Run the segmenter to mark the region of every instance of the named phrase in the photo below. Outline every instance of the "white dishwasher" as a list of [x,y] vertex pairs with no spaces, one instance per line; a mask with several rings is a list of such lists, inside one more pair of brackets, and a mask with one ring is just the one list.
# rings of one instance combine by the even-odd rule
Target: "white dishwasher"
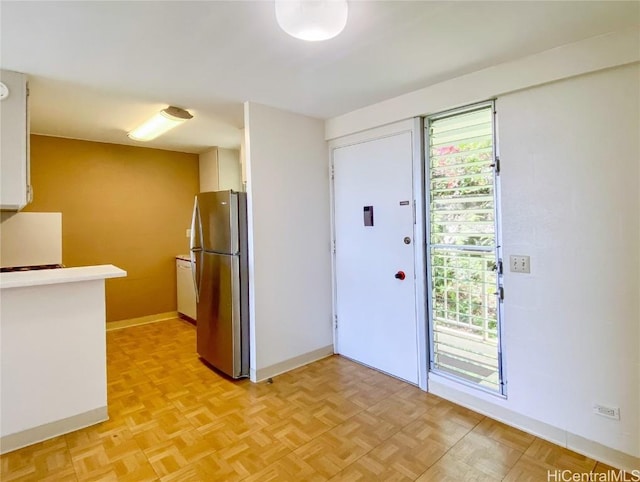
[[177,312],[195,321],[197,317],[197,308],[195,292],[191,268],[191,264],[188,256],[184,255],[176,256],[177,295]]

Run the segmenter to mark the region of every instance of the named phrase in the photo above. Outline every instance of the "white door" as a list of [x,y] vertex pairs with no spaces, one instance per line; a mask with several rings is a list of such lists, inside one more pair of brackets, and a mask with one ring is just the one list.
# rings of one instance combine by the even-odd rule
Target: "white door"
[[336,308],[337,320],[336,347],[339,354],[413,383],[418,383],[418,351],[414,265],[414,216],[412,180],[412,132],[403,133],[333,149],[334,177]]

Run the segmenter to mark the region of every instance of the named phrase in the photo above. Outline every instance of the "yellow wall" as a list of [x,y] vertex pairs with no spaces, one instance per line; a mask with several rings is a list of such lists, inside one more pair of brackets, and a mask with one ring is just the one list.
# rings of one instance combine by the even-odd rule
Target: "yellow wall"
[[62,212],[63,236],[63,263],[67,266],[113,264],[127,271],[127,278],[106,280],[107,321],[128,319],[176,310],[175,255],[188,252],[186,230],[189,226],[194,197],[198,190],[198,155],[153,149],[31,135],[31,180],[34,191],[34,201],[23,211]]

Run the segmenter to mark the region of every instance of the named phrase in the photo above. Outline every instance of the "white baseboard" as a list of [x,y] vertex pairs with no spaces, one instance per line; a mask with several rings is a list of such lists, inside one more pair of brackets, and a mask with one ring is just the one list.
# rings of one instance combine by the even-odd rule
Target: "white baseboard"
[[640,480],[640,457],[634,457],[630,455],[575,434],[567,432],[567,448],[592,458],[616,468],[622,469],[635,476],[636,480]]
[[430,377],[428,385],[428,392],[457,404],[553,443],[617,468],[630,472],[640,470],[640,458],[628,454],[574,434],[565,430],[516,412],[453,387],[445,383],[440,383],[436,377]]
[[4,454],[24,447],[68,433],[108,420],[108,414],[107,405],[70,417],[60,420],[35,427],[19,432],[0,437],[0,454]]
[[116,321],[108,322],[106,324],[106,330],[110,331],[129,327],[141,325],[178,318],[179,316],[177,310],[172,312],[167,312],[135,318]]
[[278,375],[313,362],[332,355],[334,354],[333,345],[328,345],[321,348],[289,359],[267,367],[261,368],[256,370],[252,368],[250,371],[250,377],[251,381],[256,383]]

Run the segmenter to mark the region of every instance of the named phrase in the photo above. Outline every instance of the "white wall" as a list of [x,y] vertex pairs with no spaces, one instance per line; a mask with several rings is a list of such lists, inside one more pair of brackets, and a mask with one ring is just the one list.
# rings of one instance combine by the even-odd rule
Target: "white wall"
[[264,378],[332,351],[329,188],[328,153],[324,137],[324,121],[249,102],[245,106],[245,120],[248,208],[249,212],[250,290],[252,337],[251,372],[253,380]]
[[247,177],[246,168],[246,157],[245,153],[246,149],[245,145],[246,139],[245,130],[244,127],[241,131],[241,142],[239,150],[239,159],[241,167],[241,180],[243,188],[243,191],[246,190],[246,181]]
[[104,279],[85,281],[1,289],[0,322],[2,334],[0,345],[0,377],[2,381],[0,393],[1,451],[5,452],[87,426],[107,419],[105,313]]
[[637,45],[640,31],[636,30],[614,32],[558,47],[519,59],[494,66],[430,86],[326,120],[326,139],[332,139],[416,116],[434,113],[485,100],[503,94],[558,80],[620,65],[636,62],[640,60],[640,50]]
[[[638,301],[640,293],[640,68],[637,64],[572,79],[500,97],[497,104],[501,158],[502,210],[504,255],[521,254],[531,255],[531,275],[505,273],[505,331],[509,408],[626,453],[640,456],[640,311]],[[594,402],[621,408],[621,421],[608,420],[591,413]]]

